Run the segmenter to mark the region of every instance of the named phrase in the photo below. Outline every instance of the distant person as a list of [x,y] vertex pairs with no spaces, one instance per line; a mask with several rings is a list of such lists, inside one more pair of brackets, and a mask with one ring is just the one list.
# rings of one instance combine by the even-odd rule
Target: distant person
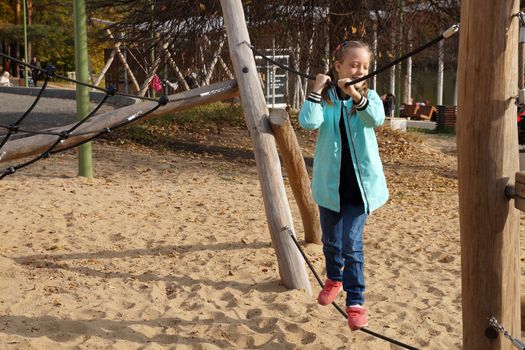
[[392,116],[395,103],[395,96],[391,93],[390,92],[383,95],[381,95],[381,100],[382,100],[385,113],[385,115],[390,117]]
[[0,86],[4,86],[11,87],[12,85],[9,78],[10,77],[10,73],[8,71],[4,71],[4,72],[0,77]]
[[184,78],[190,89],[194,89],[200,87],[198,82],[197,79],[197,74],[194,72],[190,73],[188,70],[189,75],[188,73]]
[[[25,65],[21,64],[20,64],[18,69],[19,71],[19,78],[25,78]],[[22,58],[21,61],[22,63],[26,63],[24,58]]]
[[31,76],[34,86],[37,87],[37,80],[40,73],[41,65],[36,56],[34,56],[31,60],[30,64],[34,67],[37,67],[35,68],[31,68]]
[[5,71],[11,73],[9,74],[13,73],[11,71],[11,60],[7,59],[5,62]]

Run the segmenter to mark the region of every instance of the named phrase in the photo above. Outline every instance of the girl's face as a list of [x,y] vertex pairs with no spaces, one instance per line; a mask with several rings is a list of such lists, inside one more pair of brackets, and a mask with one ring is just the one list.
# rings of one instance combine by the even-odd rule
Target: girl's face
[[[338,74],[338,79],[351,78],[349,79],[353,80],[360,78],[368,74],[369,71],[370,55],[369,51],[365,48],[358,48],[355,47],[346,49],[342,62],[337,60],[335,63],[335,68]],[[360,89],[366,81],[363,81],[353,85],[356,89]]]

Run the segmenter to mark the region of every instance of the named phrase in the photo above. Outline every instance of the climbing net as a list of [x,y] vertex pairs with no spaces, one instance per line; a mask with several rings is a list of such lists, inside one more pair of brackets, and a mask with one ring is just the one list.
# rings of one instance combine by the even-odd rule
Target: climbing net
[[[106,89],[63,76],[56,74],[55,69],[51,64],[44,68],[40,68],[24,62],[8,55],[0,53],[0,57],[6,58],[31,69],[37,70],[42,74],[44,81],[34,101],[29,107],[15,122],[8,125],[0,124],[0,129],[5,129],[7,133],[0,142],[0,162],[6,153],[3,150],[8,142],[15,134],[36,135],[45,135],[57,137],[47,147],[43,152],[29,160],[18,164],[9,166],[0,171],[0,181],[7,176],[13,174],[18,170],[26,167],[42,159],[49,158],[51,155],[71,149],[79,146],[132,123],[142,120],[162,106],[172,103],[189,100],[220,93],[224,88],[198,93],[191,94],[183,97],[173,98],[163,95],[158,98],[142,97],[120,92],[112,87]],[[104,96],[93,110],[72,126],[60,131],[40,130],[30,130],[23,127],[23,123],[33,110],[41,99],[48,86],[50,78],[55,78],[70,82],[103,92]],[[92,119],[104,104],[114,96],[118,96],[131,97],[146,101],[154,102],[153,106],[144,112],[140,111],[129,116],[122,121],[111,126],[105,127],[101,129],[85,130],[81,129],[82,126]],[[65,140],[78,136],[82,136],[81,140],[67,145],[68,146],[61,146]]]

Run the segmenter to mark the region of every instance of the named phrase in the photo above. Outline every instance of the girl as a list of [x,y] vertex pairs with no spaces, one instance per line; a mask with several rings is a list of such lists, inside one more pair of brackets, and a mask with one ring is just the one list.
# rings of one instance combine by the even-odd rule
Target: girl
[[[363,230],[367,215],[384,204],[388,198],[388,192],[380,158],[374,129],[383,123],[385,116],[382,101],[376,92],[368,89],[365,81],[345,87],[345,83],[367,75],[372,53],[366,44],[356,41],[345,41],[336,48],[331,69],[328,75],[318,74],[312,91],[302,107],[299,116],[300,125],[306,129],[319,129],[314,159],[312,186],[314,199],[319,206],[322,232],[323,251],[326,263],[327,279],[324,287],[317,298],[320,305],[327,305],[333,302],[341,289],[346,291],[346,309],[348,316],[348,324],[351,330],[357,330],[368,325],[364,303],[364,279]],[[336,81],[335,86],[326,84],[332,80]]]

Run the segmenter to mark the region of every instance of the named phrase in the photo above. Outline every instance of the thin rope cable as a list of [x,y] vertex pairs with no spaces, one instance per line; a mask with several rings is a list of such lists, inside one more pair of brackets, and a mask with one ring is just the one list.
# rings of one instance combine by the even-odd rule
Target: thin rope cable
[[[323,288],[324,284],[313,266],[304,252],[299,243],[292,230],[286,227],[282,231],[288,231],[288,233],[291,238],[301,254],[308,266],[314,275],[320,286]],[[397,340],[380,334],[370,330],[366,328],[361,328],[360,330],[371,335],[391,343],[404,348],[411,350],[421,350],[414,347],[403,343]],[[333,301],[332,304],[345,318],[349,317],[343,309]]]
[[111,128],[107,127],[101,130],[82,133],[78,133],[71,136],[77,136],[90,133],[97,132],[97,134],[87,139],[74,144],[56,151],[52,151],[51,154],[54,154],[66,151],[77,147],[83,144],[91,141],[101,136],[102,135],[107,134],[113,131],[123,127],[133,122],[138,121],[142,119],[164,104],[160,103],[155,106],[155,107],[135,118],[130,119],[130,118],[123,122],[118,124]]
[[56,146],[65,139],[69,137],[81,135],[85,133],[79,133],[75,135],[69,135],[69,133],[73,131],[89,118],[100,108],[101,104],[85,118],[70,129],[60,134],[59,139],[52,144],[48,149],[38,156],[31,160],[15,166],[8,167],[0,176],[0,181],[8,175],[14,174],[18,170],[28,166],[43,158],[47,158],[51,155],[75,148],[83,144],[91,141],[101,136],[102,135],[125,126],[131,123],[142,119],[160,107],[166,104],[166,99],[161,99],[155,107],[137,117],[130,118],[112,128],[105,128],[97,133],[96,135],[59,150],[53,151]]
[[138,60],[132,52],[131,50],[127,50],[126,53],[129,53],[131,56],[139,66],[144,72],[147,76],[148,74],[148,72],[144,67]]
[[11,125],[7,127],[8,132],[7,133],[0,144],[0,151],[10,138],[11,136],[17,132],[18,127],[24,120],[34,108],[37,104],[42,96],[47,86],[48,80],[49,80],[49,76],[50,75],[46,74],[46,78],[35,100],[34,101],[26,111],[16,122]]
[[[455,24],[437,37],[404,55],[397,58],[386,65],[362,77],[346,83],[345,86],[349,86],[368,79],[384,71],[418,53],[437,43],[442,40],[450,37],[459,30],[459,24]],[[259,55],[266,60],[283,69],[295,74],[314,81],[317,77],[315,77],[293,69],[276,61],[259,51],[251,44],[245,41],[241,42],[248,46],[255,54]],[[326,83],[329,85],[335,85],[335,83],[330,81]]]
[[421,46],[397,58],[386,65],[369,74],[362,77],[346,83],[345,86],[350,86],[368,79],[382,72],[411,57],[433,45],[451,36],[456,33],[459,29],[459,24],[455,24],[444,32],[435,38]]
[[91,118],[101,107],[105,102],[110,95],[105,95],[99,104],[84,118],[78,122],[73,126],[70,129],[62,131],[55,142],[42,153],[36,157],[28,161],[15,166],[12,166],[6,169],[0,177],[1,181],[5,176],[13,174],[18,170],[22,168],[26,167],[36,162],[41,159],[46,158],[50,156],[51,152],[59,143],[68,138],[69,138],[71,133]]
[[[157,102],[159,107],[164,105],[170,103],[178,102],[192,99],[212,95],[218,93],[229,87],[228,86],[209,91],[207,91],[197,94],[184,97],[170,99],[165,95],[153,101]],[[59,136],[62,134],[59,132],[31,130],[19,128],[17,130],[18,135],[24,133],[32,135],[46,135]],[[96,133],[104,133],[106,128],[102,129],[90,130],[78,133],[71,134],[70,136],[79,136]],[[0,124],[0,128],[3,128],[7,130],[11,130],[9,125]],[[107,89],[111,97],[113,92],[111,89]]]
[[[58,74],[53,74],[54,77],[67,81],[80,85],[95,89],[107,93],[105,94],[115,95],[134,98],[143,100],[148,101],[157,102],[162,104],[164,103],[160,100],[167,95],[163,95],[159,98],[142,97],[140,96],[119,92],[115,90],[113,93],[112,87],[107,89],[96,86],[86,83],[81,82]],[[172,99],[167,101],[168,103],[181,101],[188,100],[212,94],[214,92],[220,92],[223,88],[218,89],[194,95]],[[46,72],[46,69],[39,68],[21,61],[15,58],[0,52],[0,57],[4,57],[12,60],[21,64],[38,70],[42,72]]]
[[[107,93],[109,93],[110,90],[103,88],[87,83],[82,82],[68,77],[57,74],[54,74],[55,77],[66,81],[100,91]],[[0,51],[0,56],[18,63],[19,64],[26,66],[32,69],[35,69],[41,72],[45,72],[46,69],[37,67],[17,59],[1,52]],[[127,97],[130,97],[147,101],[151,101],[158,102],[158,99],[154,98],[128,94],[119,92],[115,92],[115,96],[116,95]]]

